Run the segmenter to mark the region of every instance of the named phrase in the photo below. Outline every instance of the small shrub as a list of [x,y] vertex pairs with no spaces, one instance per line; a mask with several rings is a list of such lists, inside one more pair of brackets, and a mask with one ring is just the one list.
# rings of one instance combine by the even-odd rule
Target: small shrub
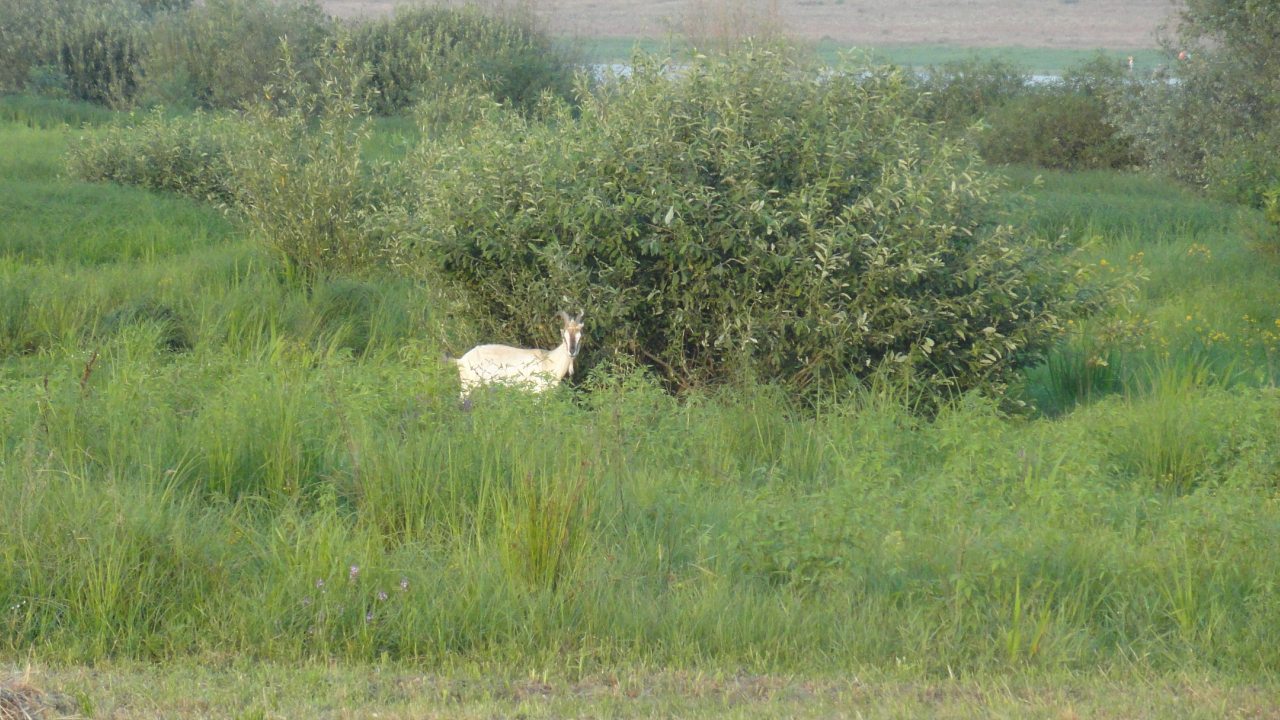
[[126,326],[140,324],[151,324],[157,333],[157,340],[164,349],[175,352],[189,350],[192,345],[192,338],[180,313],[169,305],[158,303],[150,299],[137,299],[129,302],[106,314],[99,325],[98,331],[104,335],[109,335],[121,332]]
[[586,544],[593,509],[586,474],[581,474],[575,479],[529,475],[514,482],[514,488],[499,499],[498,517],[501,536],[500,557],[508,573],[533,589],[554,592],[574,570]]
[[0,91],[21,90],[115,106],[128,106],[133,102],[144,81],[143,63],[149,51],[151,30],[156,19],[182,11],[192,5],[191,0],[5,0],[0,6]]
[[1098,342],[1088,335],[1083,334],[1076,338],[1069,339],[1047,354],[1044,364],[1028,373],[1030,395],[1037,409],[1049,415],[1061,414],[1080,404],[1088,403],[1104,395],[1119,392],[1123,387],[1123,373],[1120,365],[1121,353]]
[[742,42],[753,39],[777,40],[783,37],[783,25],[776,2],[757,0],[692,0],[683,4],[684,10],[676,21],[676,29],[689,45],[699,50],[716,52],[733,49]]
[[1116,456],[1121,469],[1160,488],[1177,493],[1189,492],[1213,475],[1222,466],[1230,424],[1223,421],[1230,416],[1231,398],[1224,392],[1204,389],[1212,376],[1205,367],[1153,366],[1143,388],[1145,395],[1130,397],[1129,404],[1134,411],[1126,415],[1126,420],[1112,430]]
[[1213,196],[1262,208],[1266,207],[1268,189],[1280,183],[1280,127],[1278,123],[1275,127],[1253,131],[1243,131],[1223,142],[1219,151],[1205,158],[1203,166],[1203,183],[1206,190]]
[[1064,317],[1084,310],[1075,271],[1060,264],[1054,244],[997,224],[993,201],[1001,186],[964,143],[939,139],[934,127],[906,118],[913,99],[903,74],[879,69],[820,70],[787,50],[749,46],[724,58],[697,58],[677,72],[639,56],[631,75],[607,81],[596,91],[580,86],[580,110],[561,106],[545,125],[508,117],[482,122],[464,143],[436,143],[427,150],[419,195],[423,200],[424,267],[438,266],[468,289],[510,342],[541,342],[546,321],[558,307],[585,307],[591,335],[588,353],[597,357],[630,356],[654,368],[672,388],[741,379],[784,382],[798,392],[834,387],[887,370],[914,378],[933,399],[979,386],[997,387],[1010,370],[1039,355],[1055,338]]
[[370,120],[358,100],[364,76],[353,67],[340,46],[320,69],[319,91],[314,89],[291,62],[286,47],[285,69],[279,84],[267,89],[272,101],[257,104],[245,114],[244,141],[233,159],[237,207],[256,236],[283,262],[287,272],[304,281],[329,274],[361,271],[384,259],[386,220],[398,208],[388,165],[367,162],[361,153],[370,135]]
[[1264,193],[1264,214],[1266,219],[1274,228],[1280,234],[1280,185],[1276,185]]
[[170,117],[160,110],[156,110],[134,123],[118,124],[81,137],[69,150],[68,165],[73,175],[88,181],[108,181],[160,191],[169,191],[233,206],[236,196],[236,185],[230,157],[233,153],[231,149],[242,135],[232,120],[201,115]]

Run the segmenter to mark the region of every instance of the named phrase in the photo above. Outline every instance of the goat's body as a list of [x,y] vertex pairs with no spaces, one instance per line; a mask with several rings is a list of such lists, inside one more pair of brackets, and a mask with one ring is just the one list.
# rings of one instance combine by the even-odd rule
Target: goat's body
[[545,391],[556,386],[571,369],[572,361],[565,343],[553,350],[527,349],[495,344],[477,346],[457,360],[463,395],[467,396],[474,387],[489,384],[498,384],[519,387],[536,393]]
[[561,312],[564,323],[562,344],[551,350],[517,348],[504,345],[488,344],[475,347],[456,360],[461,382],[461,397],[465,403],[476,386],[495,384],[517,387],[537,394],[555,387],[567,375],[572,375],[581,336],[581,314],[575,319]]

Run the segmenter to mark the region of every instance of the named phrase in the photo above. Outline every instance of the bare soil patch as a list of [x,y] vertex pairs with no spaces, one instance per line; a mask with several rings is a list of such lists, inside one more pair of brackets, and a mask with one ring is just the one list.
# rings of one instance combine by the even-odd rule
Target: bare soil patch
[[[789,35],[811,40],[830,39],[846,43],[877,46],[904,44],[938,44],[977,47],[1024,47],[1082,49],[1135,49],[1156,46],[1156,31],[1174,16],[1179,0],[550,0],[535,3],[534,11],[556,32],[589,38],[640,37],[661,38],[688,30],[728,30],[753,24],[777,26]],[[390,13],[396,0],[322,0],[326,8],[335,15],[346,17]]]

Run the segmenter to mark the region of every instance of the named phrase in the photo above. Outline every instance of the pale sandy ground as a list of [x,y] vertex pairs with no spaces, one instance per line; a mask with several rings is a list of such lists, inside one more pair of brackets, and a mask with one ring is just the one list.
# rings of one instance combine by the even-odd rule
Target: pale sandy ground
[[[531,6],[554,31],[586,37],[664,37],[687,30],[712,32],[762,24],[780,25],[787,34],[808,39],[828,38],[855,44],[878,45],[920,43],[981,47],[1014,46],[1053,48],[1130,48],[1155,47],[1157,30],[1177,11],[1175,0],[513,0]],[[394,0],[322,0],[331,13],[345,17],[387,13],[398,3]]]

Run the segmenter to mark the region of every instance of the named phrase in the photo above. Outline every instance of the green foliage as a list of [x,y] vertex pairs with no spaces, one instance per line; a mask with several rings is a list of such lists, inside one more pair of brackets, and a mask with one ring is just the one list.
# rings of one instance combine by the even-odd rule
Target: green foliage
[[1229,417],[1213,411],[1213,407],[1232,402],[1228,397],[1216,395],[1213,403],[1198,397],[1193,389],[1204,384],[1210,379],[1207,369],[1200,367],[1183,368],[1176,365],[1167,365],[1153,370],[1145,380],[1145,395],[1131,400],[1135,410],[1125,421],[1113,430],[1118,458],[1126,470],[1158,487],[1179,493],[1188,492],[1212,476],[1213,466],[1223,464],[1225,427],[1220,418]]
[[1146,87],[1136,112],[1127,120],[1126,128],[1157,170],[1231,199],[1261,206],[1262,192],[1280,179],[1280,159],[1275,150],[1280,137],[1280,8],[1271,3],[1248,0],[1190,0],[1181,11],[1178,36],[1167,41],[1166,49],[1174,82],[1156,82]]
[[1078,291],[1086,277],[1064,263],[1053,243],[1000,224],[992,201],[1001,186],[965,144],[937,138],[934,128],[907,118],[914,98],[902,73],[879,69],[821,73],[785,50],[751,46],[723,59],[695,58],[678,72],[639,56],[632,73],[580,91],[579,111],[563,108],[545,125],[505,117],[482,123],[462,142],[429,145],[419,190],[428,266],[436,264],[473,294],[509,341],[543,343],[542,330],[558,307],[586,309],[589,357],[633,357],[655,368],[676,389],[746,377],[786,383],[795,391],[814,392],[886,372],[915,379],[923,396],[935,399],[981,386],[998,387],[1012,371],[1048,347],[1066,318],[1086,309]]
[[1028,377],[1036,395],[1033,400],[1038,410],[1049,415],[1056,415],[1071,409],[1078,404],[1086,404],[1105,395],[1123,390],[1123,369],[1119,367],[1121,354],[1113,348],[1102,346],[1092,335],[1082,334],[1064,342],[1050,352],[1045,359],[1044,365]]
[[385,239],[403,205],[387,163],[365,159],[363,149],[370,136],[370,121],[357,101],[363,76],[348,63],[340,46],[317,70],[325,80],[319,91],[289,63],[286,45],[286,66],[279,85],[264,89],[272,96],[238,115],[169,115],[161,110],[85,135],[70,150],[68,166],[78,178],[93,181],[111,181],[157,190],[171,191],[217,203],[242,220],[283,264],[286,273],[308,280],[323,275],[358,272],[390,260]]
[[457,8],[402,4],[391,17],[364,21],[351,28],[353,56],[370,67],[367,85],[373,109],[382,114],[400,113],[418,102],[447,105],[450,89],[467,88],[489,94],[500,102],[527,111],[533,108],[543,93],[569,98],[576,60],[545,33],[538,30],[532,16],[487,14],[473,5]]
[[140,64],[145,78],[144,101],[180,107],[213,108],[239,108],[261,99],[263,91],[282,61],[281,44],[288,45],[295,68],[310,81],[316,81],[314,65],[318,57],[328,51],[333,33],[332,22],[315,0],[289,0],[280,3],[267,0],[211,0],[192,5],[184,11],[160,16],[150,29],[147,54]]
[[516,480],[515,487],[506,493],[498,511],[500,534],[499,549],[504,566],[510,574],[528,584],[533,590],[554,592],[569,580],[586,546],[592,510],[587,491],[590,478],[580,471],[576,479],[525,476]]
[[245,114],[243,145],[233,159],[238,207],[255,236],[283,261],[287,271],[305,280],[328,274],[358,272],[388,259],[386,248],[387,214],[398,208],[386,164],[364,159],[363,148],[370,135],[370,120],[359,100],[365,75],[353,65],[341,44],[318,70],[322,79],[316,89],[289,60],[288,46],[279,83],[266,89],[271,101],[257,104]]
[[140,80],[138,66],[144,40],[134,24],[133,18],[112,15],[113,6],[109,6],[100,16],[91,8],[78,22],[65,27],[59,33],[57,39],[57,64],[65,81],[66,90],[72,98],[112,106],[127,106],[136,94]]
[[1116,127],[1114,117],[1138,91],[1139,84],[1121,62],[1099,57],[1068,69],[1060,80],[1029,83],[998,98],[998,102],[986,104],[984,113],[970,116],[970,121],[980,118],[985,121],[975,139],[984,158],[995,163],[1026,163],[1048,168],[1075,170],[1090,169],[1123,169],[1139,165],[1141,160],[1130,139]]
[[115,113],[99,106],[80,101],[74,101],[64,98],[27,94],[0,95],[0,120],[17,125],[24,125],[30,128],[55,128],[67,126],[76,128],[88,125],[92,126],[109,124],[118,117]]
[[140,79],[138,61],[145,48],[146,8],[134,0],[55,0],[48,2],[29,0],[6,0],[0,7],[0,90],[11,91],[32,87],[53,94],[109,105],[127,105],[136,93]]
[[1273,231],[1280,232],[1280,184],[1263,193],[1265,218],[1273,227]]
[[185,0],[57,0],[50,2],[7,0],[0,8],[0,89],[24,89],[115,106],[161,103],[186,107],[237,107],[257,97],[280,61],[280,42],[292,43],[298,64],[324,51],[331,34],[331,21],[314,0],[290,0],[281,4],[267,0],[217,0],[195,3]]
[[441,104],[461,88],[472,94],[489,94],[501,103],[530,112],[544,92],[568,98],[577,56],[540,29],[531,13],[497,15],[472,6],[453,8],[420,6],[399,8],[393,16],[336,23],[316,0],[213,0],[196,3],[185,0],[53,0],[8,0],[0,6],[0,91],[22,90],[122,107],[161,105],[189,109],[244,108],[263,99],[264,89],[285,59],[281,46],[287,46],[292,70],[317,93],[322,59],[338,46],[350,46],[356,62],[367,64],[370,72],[362,88],[376,112],[399,113],[418,103]]
[[229,118],[217,118],[198,113],[190,116],[170,116],[160,109],[150,113],[83,136],[72,146],[68,155],[68,168],[73,175],[88,181],[108,181],[150,189],[175,192],[225,205],[234,204],[238,187],[232,165],[232,159],[243,136],[237,124]]
[[1041,167],[1070,170],[1093,169],[1126,169],[1137,165],[1139,161],[1129,138],[1122,136],[1112,124],[1107,106],[1103,99],[1061,87],[1037,89],[1007,103],[987,116],[988,125],[979,135],[977,143],[984,158],[994,163],[1030,163]]
[[928,67],[921,71],[916,84],[921,95],[917,112],[922,119],[931,122],[942,122],[955,129],[962,129],[1027,93],[1031,78],[1025,70],[1002,58],[973,57]]

